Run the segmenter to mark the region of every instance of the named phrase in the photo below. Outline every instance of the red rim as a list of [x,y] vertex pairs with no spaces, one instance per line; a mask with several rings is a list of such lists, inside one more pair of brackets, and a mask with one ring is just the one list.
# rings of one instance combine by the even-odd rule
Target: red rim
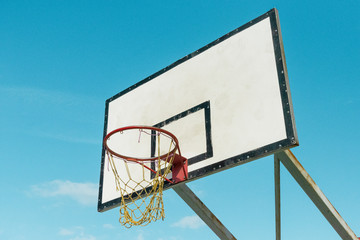
[[[179,151],[179,155],[181,155],[178,142],[178,139],[171,133],[170,132],[163,129],[158,128],[149,126],[126,126],[128,127],[124,127],[116,129],[107,134],[104,139],[104,147],[108,152],[117,157],[131,161],[136,161],[134,162],[141,161],[154,161],[160,158],[162,159],[166,158],[169,154],[175,154],[176,150],[178,150]],[[152,130],[160,132],[165,134],[169,136],[175,143],[175,145],[173,149],[168,153],[164,154],[159,157],[145,158],[136,158],[123,155],[120,154],[111,149],[107,144],[107,140],[113,135],[119,132],[122,132],[128,130],[132,130],[134,129],[140,129],[138,130],[145,129]]]

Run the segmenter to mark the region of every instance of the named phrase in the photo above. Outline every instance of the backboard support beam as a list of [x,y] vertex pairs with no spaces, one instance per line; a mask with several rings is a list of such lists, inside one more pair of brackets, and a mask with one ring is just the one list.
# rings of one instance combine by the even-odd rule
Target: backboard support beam
[[276,240],[281,240],[281,212],[280,193],[280,162],[279,158],[274,157],[274,170],[275,190],[275,213],[276,233]]
[[220,221],[206,206],[196,195],[196,194],[192,192],[190,188],[185,184],[177,184],[173,189],[188,205],[192,209],[210,228],[220,239],[225,240],[237,240],[231,233]]
[[[282,163],[298,183],[304,191],[342,239],[347,240],[357,240],[359,239],[330,202],[314,181],[309,174],[303,167],[290,150],[285,150],[274,154],[274,171],[275,193],[275,209],[276,231],[276,240],[281,240],[281,219],[280,188],[280,162]],[[231,233],[217,218],[196,195],[189,189],[185,183],[176,185],[173,189],[190,207],[210,228],[221,240],[237,240]]]
[[[281,161],[282,163],[294,178],[319,210],[343,240],[358,240],[357,236],[347,224],[344,220],[317,185],[293,154],[290,150],[287,150],[276,153],[274,156],[275,160],[275,189],[278,188],[279,192],[276,198],[276,205],[280,205],[280,184],[279,186],[280,178],[276,181],[276,175],[280,173],[276,169],[280,166],[276,166],[276,162]],[[280,214],[280,209],[276,210],[276,214]],[[279,224],[276,229],[280,228],[280,221],[276,223]],[[280,239],[280,231],[278,239]]]

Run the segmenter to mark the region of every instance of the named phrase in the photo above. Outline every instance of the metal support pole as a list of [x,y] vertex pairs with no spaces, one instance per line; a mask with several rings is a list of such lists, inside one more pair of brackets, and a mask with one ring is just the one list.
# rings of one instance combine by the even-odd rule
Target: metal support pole
[[281,221],[280,194],[280,162],[278,158],[274,157],[274,168],[275,188],[275,210],[276,230],[276,240],[280,240],[281,238]]
[[236,239],[230,232],[217,218],[206,206],[196,195],[192,192],[190,188],[188,188],[186,184],[179,184],[172,188],[189,206],[210,228],[221,240],[236,240]]
[[333,206],[303,167],[289,149],[275,154],[275,159],[279,159],[306,193],[323,215],[328,221],[343,240],[359,240],[354,233]]

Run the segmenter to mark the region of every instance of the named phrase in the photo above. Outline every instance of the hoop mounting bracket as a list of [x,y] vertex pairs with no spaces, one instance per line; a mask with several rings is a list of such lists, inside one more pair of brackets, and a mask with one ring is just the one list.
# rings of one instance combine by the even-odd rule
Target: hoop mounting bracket
[[180,155],[177,154],[176,153],[173,161],[172,172],[172,179],[174,182],[175,183],[181,182],[187,179],[188,179],[188,160],[184,157]]

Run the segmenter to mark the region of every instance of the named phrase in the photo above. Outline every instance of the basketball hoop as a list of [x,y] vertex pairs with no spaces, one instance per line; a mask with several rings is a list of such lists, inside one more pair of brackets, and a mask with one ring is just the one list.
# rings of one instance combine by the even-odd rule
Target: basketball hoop
[[[119,222],[123,225],[127,227],[142,225],[144,226],[151,222],[165,217],[163,203],[162,194],[164,182],[168,182],[174,184],[183,181],[187,179],[187,159],[181,156],[178,139],[171,133],[163,129],[147,126],[129,126],[114,130],[108,133],[104,139],[104,146],[108,160],[108,171],[110,165],[114,176],[116,189],[121,194],[120,215]],[[128,143],[134,142],[132,149],[121,149],[122,143]]]

